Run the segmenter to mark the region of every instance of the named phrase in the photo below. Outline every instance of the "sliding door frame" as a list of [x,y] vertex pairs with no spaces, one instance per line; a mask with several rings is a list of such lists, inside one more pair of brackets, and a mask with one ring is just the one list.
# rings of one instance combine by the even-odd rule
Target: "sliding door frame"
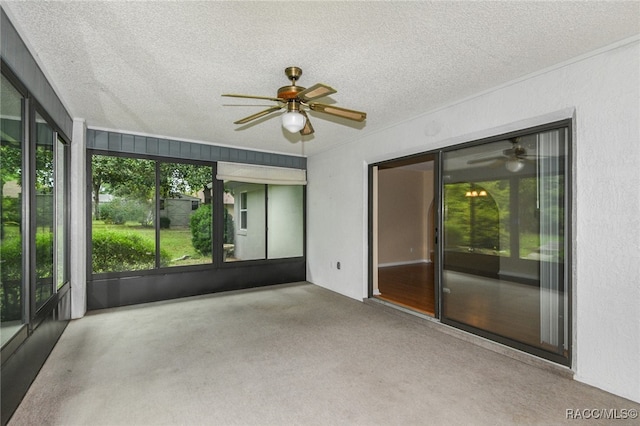
[[374,274],[377,274],[377,268],[378,262],[373,255],[377,255],[377,247],[374,247],[374,241],[377,245],[377,230],[375,229],[374,212],[378,207],[377,202],[379,196],[375,193],[374,180],[378,179],[379,166],[393,165],[398,167],[428,161],[433,161],[434,170],[433,175],[433,205],[434,213],[433,234],[428,237],[434,239],[434,257],[433,261],[434,273],[434,316],[429,318],[439,319],[441,310],[440,274],[441,256],[439,230],[440,230],[441,200],[440,190],[441,150],[433,150],[373,163],[368,165],[368,272],[368,298],[374,297]]
[[[563,277],[564,290],[567,300],[567,309],[563,313],[567,320],[567,334],[562,338],[566,346],[567,357],[537,347],[447,318],[442,315],[438,317],[442,323],[488,339],[553,362],[571,368],[573,356],[573,282],[571,273],[573,264],[572,255],[573,248],[572,243],[572,223],[573,175],[572,171],[573,141],[573,119],[566,119],[541,125],[448,147],[442,149],[441,153],[477,146],[508,139],[554,130],[566,129],[566,166],[564,170],[564,216],[563,220],[564,230],[564,251],[565,255]],[[441,196],[440,205],[440,212],[444,210],[444,200]],[[444,259],[444,247],[440,246],[440,257]],[[440,287],[442,287],[442,278],[443,268],[440,266]],[[439,189],[443,192],[443,185],[441,181]],[[441,230],[443,224],[442,219],[439,224]]]
[[[459,329],[570,368],[573,362],[574,327],[573,308],[574,281],[572,276],[573,258],[573,179],[573,154],[574,124],[573,119],[565,119],[549,123],[467,142],[438,149],[374,163],[368,164],[368,298],[373,298],[373,274],[378,273],[374,268],[374,251],[373,246],[375,229],[373,219],[374,207],[374,193],[373,180],[378,166],[405,161],[409,163],[421,157],[431,155],[435,157],[434,176],[434,201],[437,207],[435,214],[435,257],[434,261],[435,309],[434,320]],[[563,274],[566,309],[563,313],[567,320],[567,331],[562,341],[566,346],[566,357],[561,355],[455,321],[443,317],[443,271],[444,247],[441,243],[442,239],[444,202],[443,191],[443,154],[447,152],[537,133],[566,128],[566,144],[564,178],[564,215],[563,219],[564,231],[564,269]]]

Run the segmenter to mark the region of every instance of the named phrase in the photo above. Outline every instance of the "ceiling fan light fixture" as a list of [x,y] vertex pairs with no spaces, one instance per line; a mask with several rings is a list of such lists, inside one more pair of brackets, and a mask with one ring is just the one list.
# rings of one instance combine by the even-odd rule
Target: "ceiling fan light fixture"
[[285,69],[285,73],[291,84],[278,89],[276,97],[272,97],[236,94],[223,94],[224,97],[232,97],[250,99],[269,100],[279,103],[277,105],[243,118],[234,122],[234,124],[245,124],[280,110],[286,107],[287,112],[281,116],[282,126],[288,131],[292,133],[300,132],[300,136],[308,136],[313,134],[314,130],[306,111],[309,110],[350,120],[362,122],[366,119],[366,112],[352,110],[327,104],[318,103],[314,101],[337,92],[334,88],[322,83],[317,83],[308,88],[296,85],[296,82],[302,74],[302,70],[298,67],[289,67]]
[[287,112],[282,115],[282,126],[291,133],[295,133],[301,131],[305,127],[306,121],[306,117],[302,114],[297,111],[293,110]]
[[507,160],[505,164],[505,168],[510,172],[514,173],[518,172],[524,168],[525,164],[523,160],[519,158],[511,158]]

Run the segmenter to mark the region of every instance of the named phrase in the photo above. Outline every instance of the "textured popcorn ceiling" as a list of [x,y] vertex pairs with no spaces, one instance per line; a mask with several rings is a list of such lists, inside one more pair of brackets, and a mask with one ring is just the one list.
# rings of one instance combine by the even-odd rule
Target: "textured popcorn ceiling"
[[[285,153],[312,155],[483,91],[640,33],[640,2],[512,2],[301,2],[65,2],[1,2],[3,7],[35,55],[73,117],[86,119],[87,126]],[[310,112],[316,134],[304,138],[281,129],[278,113],[239,127],[232,122],[272,105],[268,102],[220,97],[223,92],[275,96],[278,88],[288,83],[283,68],[294,65],[304,69],[298,84],[307,88],[318,81],[334,87],[339,92],[321,101],[368,112],[365,125]]]

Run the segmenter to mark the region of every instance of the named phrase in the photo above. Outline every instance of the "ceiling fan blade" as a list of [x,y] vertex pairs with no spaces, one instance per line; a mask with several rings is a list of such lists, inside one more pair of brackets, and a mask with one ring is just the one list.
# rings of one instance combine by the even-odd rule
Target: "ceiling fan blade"
[[468,160],[466,164],[476,164],[489,162],[497,160],[503,160],[506,158],[502,156],[495,156],[493,157],[487,157],[475,159]]
[[321,112],[340,117],[352,120],[361,122],[366,119],[366,113],[364,112],[347,109],[330,105],[317,103],[310,103],[309,108],[314,111]]
[[299,133],[303,136],[310,135],[314,133],[314,129],[310,122],[308,115],[304,110],[300,110],[300,113],[306,117],[305,127]]
[[286,104],[286,100],[281,98],[273,97],[256,96],[252,95],[232,94],[223,94],[220,96],[227,97],[241,98],[254,99],[269,100],[277,102],[285,102]]
[[234,122],[234,124],[243,124],[261,117],[271,113],[279,110],[283,108],[280,106],[274,106],[267,109]]
[[331,87],[321,83],[318,83],[298,93],[298,98],[305,102],[309,101],[330,95],[336,93],[337,91]]

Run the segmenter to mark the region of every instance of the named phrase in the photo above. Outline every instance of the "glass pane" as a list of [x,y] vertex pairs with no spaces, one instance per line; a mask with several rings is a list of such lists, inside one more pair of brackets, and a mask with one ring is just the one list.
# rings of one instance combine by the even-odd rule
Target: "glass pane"
[[268,185],[268,212],[267,216],[268,220],[268,234],[267,238],[268,244],[268,259],[303,256],[303,186]]
[[160,227],[160,250],[168,254],[169,262],[167,266],[176,266],[212,263],[212,167],[178,163],[161,163],[160,168],[160,192],[161,196],[159,221]]
[[54,268],[54,223],[55,218],[54,199],[55,194],[54,165],[54,133],[52,129],[40,115],[36,113],[35,192],[35,204],[36,226],[35,235],[36,275],[35,292],[36,310],[53,294]]
[[2,75],[1,79],[0,106],[0,195],[1,200],[0,209],[0,279],[1,283],[0,290],[1,344],[4,345],[15,333],[23,323],[22,267],[23,253],[22,248],[23,240],[21,231],[23,190],[22,189],[22,158],[23,136],[22,97]]
[[[521,180],[519,189],[520,193],[519,200],[519,221],[521,228],[519,248],[520,248],[520,257],[524,259],[539,259],[556,262],[563,261],[564,257],[564,224],[562,220],[564,216],[564,177],[560,175],[550,175],[543,179],[536,180],[535,178]],[[546,185],[543,199],[536,195],[540,192],[539,185]],[[546,217],[539,217],[541,209],[540,203],[543,203],[542,209],[547,213]],[[549,232],[549,226],[555,228],[553,232]]]
[[[225,181],[225,222],[224,261],[231,261],[264,259],[266,252],[266,213],[265,209],[266,185],[246,183],[231,181]],[[241,218],[236,222],[234,218]]]
[[567,357],[568,309],[564,278],[564,175],[566,163],[566,128],[443,153],[445,186],[442,205],[444,209],[443,318]]
[[[92,273],[98,273],[152,269],[156,267],[155,212],[155,162],[151,160],[94,155],[92,159]],[[160,251],[160,266],[169,266],[170,254],[165,250]]]
[[56,283],[58,289],[69,281],[68,270],[68,231],[67,227],[68,213],[67,173],[67,164],[66,159],[67,146],[62,140],[58,138],[56,146],[56,162],[55,166],[56,170],[56,263]]
[[508,180],[493,180],[495,181],[448,183],[444,187],[446,203],[444,213],[446,250],[452,252],[470,252],[498,256],[510,256],[509,212],[510,214],[509,197],[510,186]]

